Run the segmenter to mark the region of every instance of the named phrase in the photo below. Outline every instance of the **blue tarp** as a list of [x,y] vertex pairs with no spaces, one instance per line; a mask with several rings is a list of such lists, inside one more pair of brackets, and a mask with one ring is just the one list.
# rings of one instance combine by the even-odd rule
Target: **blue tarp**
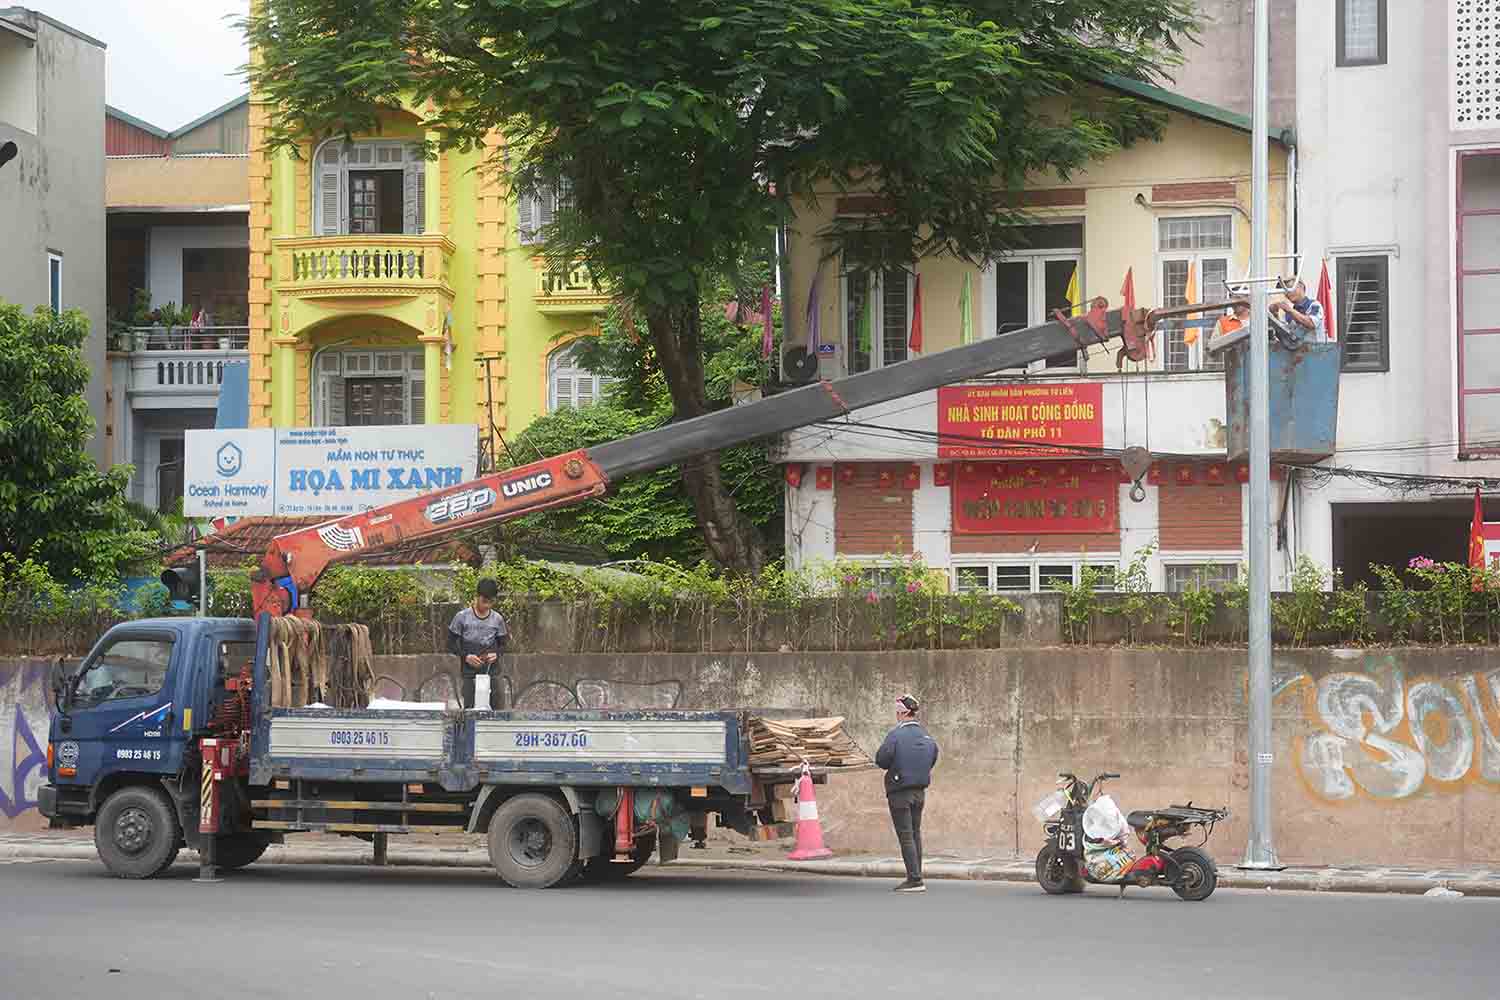
[[249,411],[249,362],[228,362],[223,365],[223,379],[219,394],[215,429],[247,428]]

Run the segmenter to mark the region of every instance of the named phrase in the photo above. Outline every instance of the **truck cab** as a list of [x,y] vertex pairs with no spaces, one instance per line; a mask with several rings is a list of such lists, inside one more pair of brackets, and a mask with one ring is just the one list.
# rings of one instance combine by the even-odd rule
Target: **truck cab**
[[95,825],[95,841],[102,855],[144,878],[168,866],[182,845],[195,842],[199,768],[197,738],[204,735],[237,676],[253,662],[256,648],[255,623],[245,619],[169,618],[128,622],[108,630],[74,671],[55,679],[57,709],[49,732],[48,782],[39,792],[39,807],[55,826]]

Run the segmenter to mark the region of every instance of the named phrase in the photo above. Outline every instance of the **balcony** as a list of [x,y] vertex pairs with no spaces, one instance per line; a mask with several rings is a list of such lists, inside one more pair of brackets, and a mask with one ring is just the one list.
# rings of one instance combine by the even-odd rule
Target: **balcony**
[[127,371],[126,385],[134,406],[144,408],[212,407],[216,405],[225,363],[248,360],[248,326],[220,327],[141,327],[119,330],[112,336],[112,345]]
[[303,299],[321,299],[345,297],[414,297],[439,290],[451,296],[450,269],[455,246],[445,235],[360,234],[352,235],[276,238],[273,243],[277,260],[277,292]]
[[548,314],[585,313],[602,312],[610,302],[610,294],[595,279],[586,264],[578,263],[566,268],[548,268],[544,260],[537,258],[532,261],[537,280],[535,300],[539,311]]

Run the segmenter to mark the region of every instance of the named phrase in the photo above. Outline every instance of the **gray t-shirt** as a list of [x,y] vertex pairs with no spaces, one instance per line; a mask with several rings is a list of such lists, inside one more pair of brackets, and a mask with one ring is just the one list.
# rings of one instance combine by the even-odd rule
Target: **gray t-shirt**
[[498,610],[492,608],[488,615],[482,618],[478,616],[471,606],[464,608],[455,615],[450,625],[449,632],[456,637],[461,648],[460,655],[480,654],[488,652],[499,652],[499,639],[508,635],[506,622]]

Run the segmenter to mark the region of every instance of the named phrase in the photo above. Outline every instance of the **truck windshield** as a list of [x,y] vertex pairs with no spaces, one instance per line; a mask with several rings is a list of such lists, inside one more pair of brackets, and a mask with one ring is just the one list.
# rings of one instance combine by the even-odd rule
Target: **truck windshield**
[[173,643],[169,638],[131,638],[118,640],[105,649],[79,678],[72,703],[75,707],[89,708],[114,700],[155,695],[163,686],[171,659]]

